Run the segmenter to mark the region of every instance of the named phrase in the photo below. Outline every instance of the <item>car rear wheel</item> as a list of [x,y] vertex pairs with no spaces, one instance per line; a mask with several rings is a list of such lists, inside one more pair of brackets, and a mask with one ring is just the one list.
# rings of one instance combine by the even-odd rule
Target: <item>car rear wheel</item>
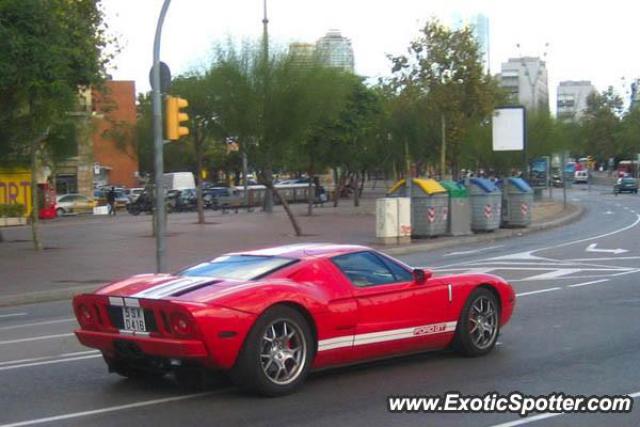
[[473,357],[486,354],[492,350],[496,343],[499,331],[499,305],[496,296],[489,290],[485,288],[478,288],[471,295],[466,302],[459,319],[457,326],[453,345],[454,349],[463,355]]
[[60,217],[64,215],[65,214],[65,210],[62,208],[58,208],[57,207],[56,212],[57,217]]
[[238,385],[246,390],[268,396],[278,396],[291,393],[300,386],[308,374],[311,365],[313,354],[312,335],[307,321],[299,312],[292,308],[285,306],[275,306],[264,313],[256,322],[246,339],[243,347],[234,367],[231,372],[231,378]]

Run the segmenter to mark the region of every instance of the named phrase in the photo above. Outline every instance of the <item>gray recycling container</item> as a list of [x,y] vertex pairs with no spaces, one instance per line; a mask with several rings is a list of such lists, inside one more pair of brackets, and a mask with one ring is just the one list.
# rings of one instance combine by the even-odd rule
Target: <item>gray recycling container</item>
[[[412,236],[417,237],[432,237],[444,235],[447,233],[449,214],[449,196],[446,189],[433,179],[424,179],[414,178],[412,182],[411,191],[411,216]],[[389,192],[389,196],[404,197],[408,196],[405,181],[404,179],[396,183]]]
[[526,227],[530,225],[532,220],[532,213],[534,198],[534,191],[523,178],[513,177],[508,177],[502,184],[503,201],[502,218],[502,227]]
[[450,180],[444,180],[439,183],[449,192],[449,217],[447,233],[454,236],[468,235],[471,234],[471,208],[468,191],[463,184]]
[[500,189],[491,181],[485,178],[470,178],[468,186],[470,195],[471,207],[471,229],[474,231],[492,231],[499,228],[501,219],[501,213],[502,197]]

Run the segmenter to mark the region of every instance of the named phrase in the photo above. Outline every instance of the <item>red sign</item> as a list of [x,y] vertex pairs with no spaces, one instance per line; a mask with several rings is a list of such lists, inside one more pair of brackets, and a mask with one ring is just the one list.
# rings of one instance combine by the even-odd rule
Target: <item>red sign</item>
[[430,222],[428,223],[432,223],[435,221],[436,215],[435,208],[431,207],[427,208],[427,220]]
[[522,216],[527,216],[529,208],[528,204],[526,203],[522,203],[520,208]]
[[492,211],[492,207],[490,204],[486,204],[484,208],[484,215],[486,219],[490,219],[491,218],[493,214]]

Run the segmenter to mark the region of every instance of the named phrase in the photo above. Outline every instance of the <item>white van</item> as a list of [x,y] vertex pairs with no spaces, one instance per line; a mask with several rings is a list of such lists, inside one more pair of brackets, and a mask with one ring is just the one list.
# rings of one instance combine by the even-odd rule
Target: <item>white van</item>
[[164,174],[164,183],[167,190],[179,190],[194,189],[196,188],[194,176],[192,172],[178,172],[174,173],[168,173]]
[[574,182],[577,183],[588,183],[588,171],[584,170],[579,170],[581,171],[576,171],[574,175]]

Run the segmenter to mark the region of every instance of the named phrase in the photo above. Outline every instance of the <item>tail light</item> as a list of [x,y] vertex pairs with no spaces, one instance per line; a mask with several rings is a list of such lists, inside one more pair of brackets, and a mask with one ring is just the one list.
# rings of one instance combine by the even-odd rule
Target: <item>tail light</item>
[[81,303],[77,306],[76,315],[81,327],[87,329],[92,329],[96,327],[98,323],[98,314],[89,304]]
[[173,312],[170,316],[170,324],[171,332],[177,336],[184,338],[188,338],[193,336],[195,331],[193,320],[187,314],[180,312]]

